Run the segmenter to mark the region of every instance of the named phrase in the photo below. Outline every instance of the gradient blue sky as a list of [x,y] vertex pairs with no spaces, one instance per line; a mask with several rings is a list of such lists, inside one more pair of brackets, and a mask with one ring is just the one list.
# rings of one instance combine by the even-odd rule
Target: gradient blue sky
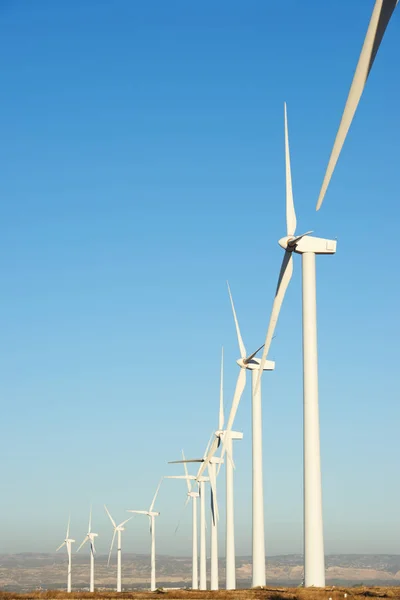
[[[230,281],[246,346],[251,351],[263,341],[282,255],[277,240],[285,233],[283,127],[283,100],[288,102],[294,188],[299,231],[313,229],[317,235],[338,238],[337,256],[318,258],[318,288],[321,428],[326,552],[400,552],[399,476],[399,320],[400,278],[398,266],[400,97],[399,13],[394,13],[322,210],[314,213],[318,192],[374,1],[305,2],[152,0],[148,2],[91,0],[72,2],[45,0],[0,1],[1,140],[0,271],[2,275],[0,357],[2,491],[0,495],[0,552],[53,551],[63,538],[69,510],[72,516],[72,534],[78,541],[85,534],[89,506],[92,501],[99,551],[107,551],[112,530],[101,506],[105,501],[117,519],[124,520],[126,508],[146,509],[161,475],[181,471],[166,464],[184,449],[188,455],[199,456],[217,423],[220,347],[226,351],[226,403],[229,407],[237,372],[238,351],[225,281]],[[294,277],[283,308],[271,354],[277,370],[264,378],[265,502],[267,553],[285,553],[302,551],[302,392],[300,260],[296,260]],[[236,446],[236,498],[237,552],[250,554],[251,448],[249,386],[240,405],[236,424],[244,433],[244,441]],[[188,554],[191,516],[188,511],[176,536],[172,535],[186,494],[184,482],[166,482],[160,491],[157,549],[163,553]],[[128,526],[126,549],[143,552],[149,550],[148,521],[137,516]],[[224,507],[223,474],[218,482]]]

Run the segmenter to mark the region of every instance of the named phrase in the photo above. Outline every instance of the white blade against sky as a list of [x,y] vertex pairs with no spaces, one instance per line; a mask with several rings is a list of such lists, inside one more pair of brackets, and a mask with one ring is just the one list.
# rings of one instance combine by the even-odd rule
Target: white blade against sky
[[220,398],[219,415],[218,430],[222,430],[224,423],[224,400],[223,396],[224,392],[224,383],[223,379],[224,367],[224,350],[222,346],[221,362],[220,385]]
[[160,488],[163,478],[161,478],[159,482],[155,493],[151,504],[150,507],[149,512],[152,512],[154,507],[155,502]]
[[86,536],[81,544],[78,548],[76,552],[80,552],[79,551],[89,539],[88,535],[86,535]]
[[115,539],[117,531],[117,530],[115,527],[114,529],[111,544],[109,553],[107,565],[109,566],[112,552]]
[[118,527],[117,526],[109,511],[106,506],[105,504],[104,507],[109,518],[114,528]]
[[[188,470],[186,462],[183,463],[184,467],[184,472],[185,474],[188,491],[189,494],[191,491],[191,482],[189,476]],[[184,462],[186,460],[185,457],[184,451],[182,448],[182,456]]]
[[398,0],[376,0],[374,8],[367,32],[356,69],[351,86],[341,121],[334,144],[317,203],[316,210],[319,210],[322,204],[332,176],[360,100],[377,53],[386,29],[394,10],[398,3]]
[[[282,304],[289,284],[293,274],[293,261],[292,252],[285,251],[279,276],[268,327],[256,386],[257,393],[265,364],[274,334]],[[286,189],[286,236],[295,236],[297,221],[294,205],[291,168],[289,139],[288,126],[287,107],[285,102],[284,107],[284,124],[285,146],[285,167]]]
[[141,510],[135,510],[129,509],[127,512],[138,514],[149,515],[149,511]]
[[231,304],[234,319],[236,330],[239,347],[241,359],[245,359],[247,354],[245,346],[242,338],[238,321],[234,304],[229,284],[227,281],[227,285]]

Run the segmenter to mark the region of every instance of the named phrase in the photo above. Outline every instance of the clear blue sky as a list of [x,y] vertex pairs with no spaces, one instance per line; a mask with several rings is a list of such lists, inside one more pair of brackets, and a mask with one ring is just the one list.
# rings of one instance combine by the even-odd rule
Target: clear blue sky
[[[72,534],[78,541],[85,534],[89,504],[93,502],[99,551],[107,551],[112,532],[101,505],[105,502],[120,521],[128,508],[146,509],[161,475],[181,471],[165,464],[184,450],[198,457],[217,423],[220,347],[226,346],[226,402],[229,407],[237,372],[238,351],[225,282],[230,280],[246,346],[252,351],[264,338],[282,253],[276,241],[285,233],[283,127],[283,100],[288,102],[294,188],[299,231],[313,229],[317,235],[338,238],[337,256],[318,258],[318,288],[321,428],[326,552],[399,552],[399,322],[400,276],[398,267],[400,94],[399,13],[394,13],[322,210],[314,213],[318,192],[374,1],[303,2],[154,0],[150,2],[90,0],[75,2],[44,0],[2,0],[0,7],[0,161],[1,319],[0,356],[1,430],[0,552],[53,551],[63,538],[69,510],[72,516]],[[294,277],[287,296],[271,352],[277,371],[264,378],[264,435],[266,540],[268,554],[302,550],[302,394],[300,260],[296,260]],[[244,432],[244,441],[236,446],[237,553],[250,553],[250,388],[246,388],[235,426]],[[157,549],[163,553],[189,553],[190,517],[189,510],[176,537],[173,533],[185,496],[184,483],[167,482],[160,491]],[[126,549],[145,552],[149,549],[148,523],[137,516],[128,527]],[[223,503],[223,474],[219,483]]]

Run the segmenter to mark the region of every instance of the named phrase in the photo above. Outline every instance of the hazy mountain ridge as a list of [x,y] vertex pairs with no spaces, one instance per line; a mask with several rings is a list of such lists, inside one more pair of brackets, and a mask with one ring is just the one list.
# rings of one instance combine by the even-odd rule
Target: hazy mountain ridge
[[[12,555],[0,554],[0,589],[23,591],[39,588],[65,588],[67,558],[65,554],[21,553]],[[327,583],[353,585],[359,583],[400,585],[400,555],[344,555],[330,555],[326,557]],[[267,583],[293,586],[301,584],[303,576],[303,557],[298,555],[267,556]],[[157,580],[160,585],[171,586],[191,586],[191,557],[177,557],[157,555]],[[150,575],[150,560],[148,555],[125,553],[123,557],[123,584],[125,588],[148,587]],[[115,586],[116,576],[115,558],[107,567],[108,556],[99,554],[96,558],[95,584],[98,588]],[[87,587],[89,575],[89,555],[85,554],[73,554],[73,588],[80,589]],[[251,577],[251,556],[237,557],[237,578],[239,587],[249,586]],[[225,569],[225,560],[220,558],[220,581],[224,581]]]

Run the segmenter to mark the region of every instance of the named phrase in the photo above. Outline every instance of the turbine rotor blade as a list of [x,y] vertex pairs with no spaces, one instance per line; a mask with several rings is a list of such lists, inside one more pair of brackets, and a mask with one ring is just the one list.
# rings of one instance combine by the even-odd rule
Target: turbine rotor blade
[[210,460],[214,455],[218,448],[219,443],[219,439],[215,436],[214,439],[200,467],[196,476],[197,481],[200,477],[201,477],[205,470]]
[[240,368],[233,399],[231,409],[228,420],[227,425],[225,429],[225,434],[222,440],[222,449],[220,457],[223,458],[225,454],[226,450],[226,435],[230,435],[238,408],[246,383],[246,368]]
[[70,527],[70,515],[69,517],[67,526],[66,539],[70,538],[69,537]]
[[[188,470],[186,462],[183,463],[184,467],[184,469],[187,485],[188,491],[190,494],[191,490],[191,483],[189,477]],[[182,457],[185,462],[185,455],[183,449],[182,450]]]
[[211,434],[203,456],[203,460],[205,459],[209,451],[210,447],[212,441],[214,436],[214,432],[211,433]]
[[338,131],[336,137],[318,199],[316,210],[319,210],[322,204],[332,176],[360,100],[377,53],[386,29],[394,10],[398,4],[398,0],[376,0],[375,4],[364,42],[348,96]]
[[314,232],[311,230],[304,233],[289,240],[287,244],[289,248],[293,249],[301,239],[308,235],[312,234]]
[[220,398],[219,415],[218,430],[222,430],[224,423],[224,350],[222,346],[221,364],[220,385]]
[[139,510],[134,510],[128,509],[127,512],[138,514],[143,514],[149,516],[149,511]]
[[176,527],[175,530],[174,534],[176,534],[179,528],[183,514],[190,500],[190,496],[187,496],[187,497],[182,510]]
[[293,273],[293,259],[292,252],[286,249],[283,259],[279,276],[278,283],[272,309],[262,356],[256,386],[256,391],[258,390],[261,378],[272,340],[285,294]]
[[246,383],[246,369],[240,368],[233,399],[231,409],[226,427],[226,431],[230,432],[232,429],[234,421],[237,411]]
[[122,527],[134,517],[131,517],[125,520],[121,523],[118,526],[118,527]]
[[104,507],[109,518],[111,522],[115,529],[115,527],[117,527],[115,522],[110,513],[107,507],[106,506],[105,504]]
[[292,182],[290,158],[289,137],[288,132],[287,109],[286,103],[284,103],[285,144],[285,157],[286,179],[286,214],[287,236],[293,236],[295,233],[297,222],[293,199]]
[[196,459],[189,459],[173,461],[168,461],[167,465],[168,464],[173,464],[192,463],[200,463],[204,461],[204,458],[198,458]]
[[[223,446],[221,454],[221,458],[224,458],[225,452],[226,454],[228,459],[234,470],[236,467],[233,459],[233,455],[230,450],[228,445],[224,441],[222,442]],[[217,478],[219,475],[220,471],[223,464],[223,461],[218,464],[217,471]],[[223,438],[227,434],[225,430]]]
[[76,552],[80,552],[79,551],[83,546],[89,539],[89,538],[90,537],[86,536],[81,544],[76,551]]
[[243,361],[244,364],[248,364],[264,346],[264,344],[263,344],[254,352],[251,355],[245,359]]
[[116,533],[116,529],[114,529],[109,553],[107,566],[109,566],[112,552],[113,547],[115,539]]
[[149,512],[152,512],[154,507],[155,502],[160,488],[163,478],[164,477],[162,477],[159,482],[155,493],[151,504],[150,507]]
[[56,550],[57,553],[65,544],[66,546],[66,544],[65,540]]
[[245,346],[243,342],[237,317],[233,300],[230,288],[228,281],[227,284],[231,305],[234,319],[239,346],[241,358],[245,360],[247,354]]
[[92,505],[90,508],[89,520],[88,529],[88,533],[92,532],[91,531],[92,514]]

